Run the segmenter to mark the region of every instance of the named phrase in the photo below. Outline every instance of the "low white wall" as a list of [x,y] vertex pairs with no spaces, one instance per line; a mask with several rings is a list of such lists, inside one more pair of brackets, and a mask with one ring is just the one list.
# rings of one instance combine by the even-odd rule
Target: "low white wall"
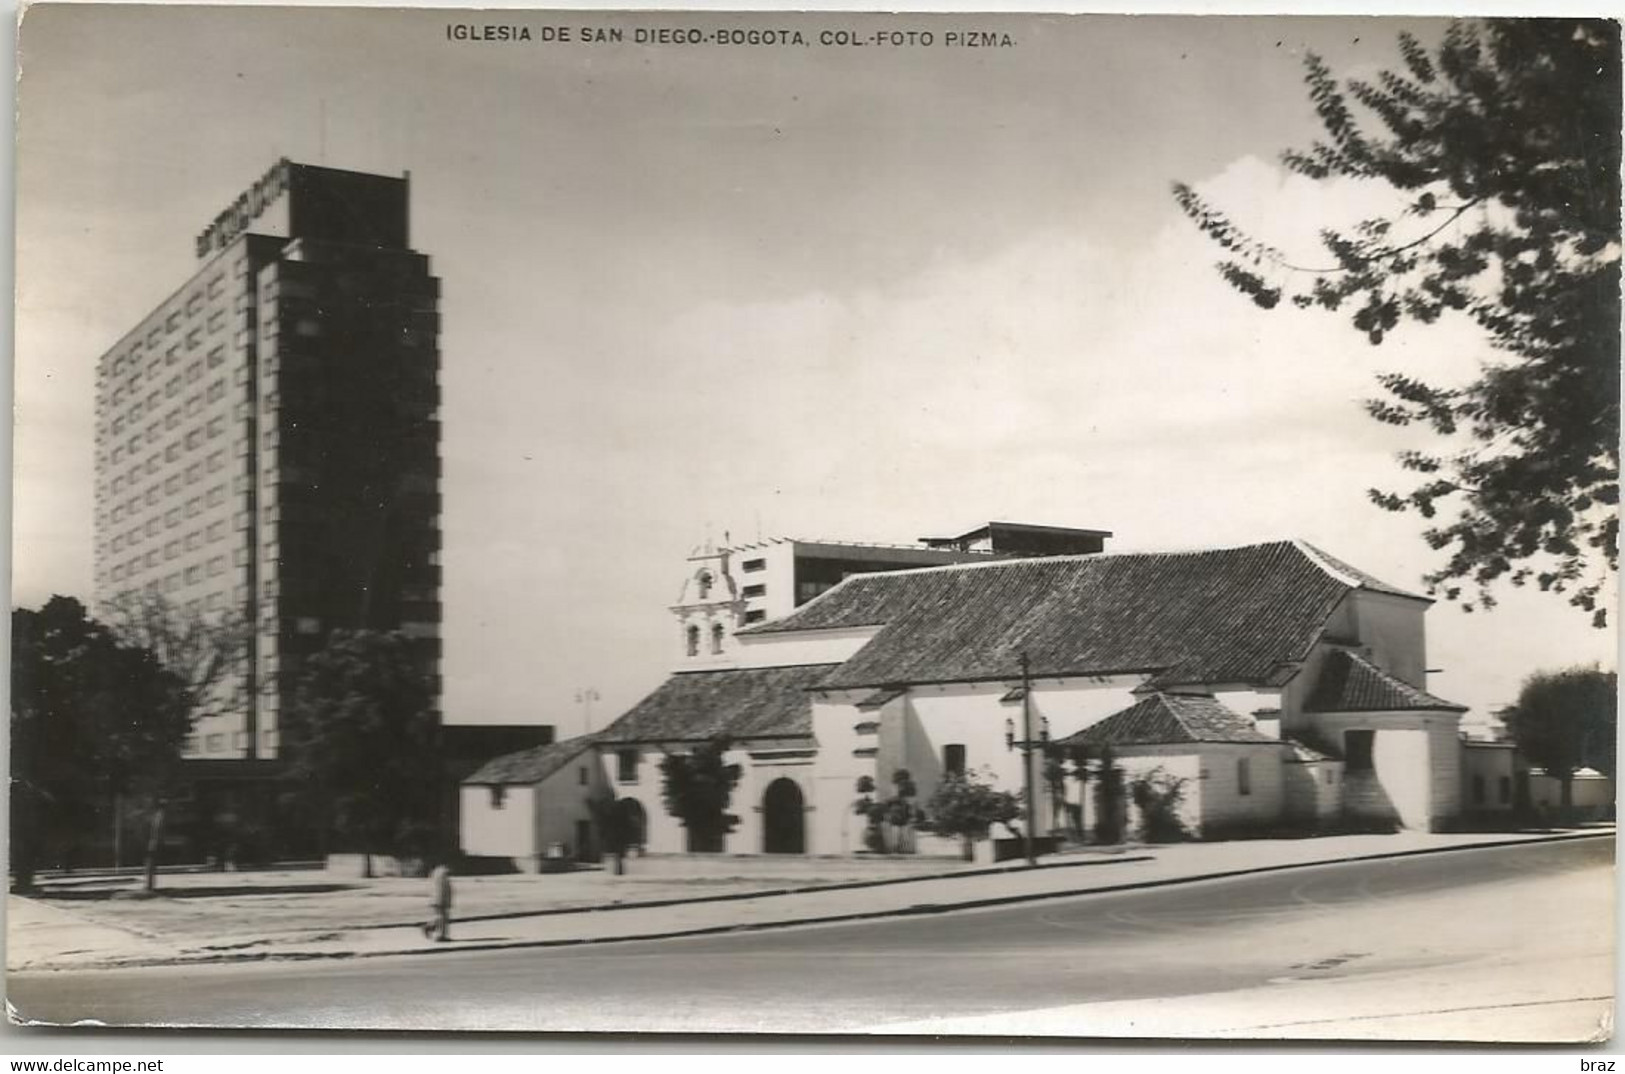
[[[1605,778],[1589,777],[1576,777],[1571,782],[1571,805],[1574,809],[1592,812],[1602,811],[1615,802],[1614,782]],[[1531,773],[1529,778],[1530,802],[1535,808],[1553,810],[1561,808],[1561,782],[1554,777],[1540,773]]]

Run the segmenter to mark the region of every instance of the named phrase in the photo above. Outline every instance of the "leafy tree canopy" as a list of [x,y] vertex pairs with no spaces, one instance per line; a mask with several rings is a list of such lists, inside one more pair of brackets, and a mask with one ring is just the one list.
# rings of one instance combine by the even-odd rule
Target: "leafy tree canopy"
[[1395,212],[1346,231],[1323,229],[1324,264],[1302,265],[1245,232],[1188,186],[1176,183],[1173,194],[1185,213],[1227,253],[1218,268],[1224,279],[1265,309],[1288,297],[1295,307],[1340,311],[1376,345],[1405,320],[1428,325],[1451,313],[1472,318],[1498,354],[1469,384],[1438,385],[1412,370],[1378,377],[1386,396],[1366,402],[1368,413],[1389,425],[1426,427],[1441,440],[1438,450],[1402,452],[1399,462],[1421,480],[1408,494],[1370,490],[1376,505],[1436,520],[1423,536],[1448,559],[1425,579],[1432,589],[1468,608],[1494,606],[1492,585],[1504,579],[1563,593],[1602,627],[1612,572],[1617,569],[1620,318],[1620,43],[1618,26],[1605,20],[1502,19],[1453,23],[1435,50],[1401,34],[1402,68],[1340,84],[1318,55],[1306,58],[1307,91],[1326,136],[1281,158],[1290,170],[1315,180],[1352,179],[1387,184],[1395,196]]
[[412,641],[396,632],[334,631],[325,648],[304,661],[293,707],[284,715],[283,736],[296,774],[306,778],[329,809],[332,830],[359,850],[416,853],[428,850],[427,837],[437,813],[440,770],[437,721],[431,705],[432,690]]
[[164,668],[150,649],[123,643],[74,598],[54,596],[39,610],[15,609],[12,616],[11,797],[15,870],[23,884],[42,857],[87,834],[79,828],[93,813],[92,802],[110,792],[152,792],[160,790],[178,762],[182,744],[190,729],[189,702],[184,680]]
[[733,790],[742,775],[742,766],[725,761],[732,742],[725,738],[716,738],[701,744],[688,754],[667,754],[658,765],[663,776],[662,799],[668,813],[679,820],[688,831],[692,849],[720,851],[725,836],[737,826],[739,818],[727,812]]
[[1537,673],[1525,680],[1516,703],[1503,714],[1508,734],[1530,761],[1563,782],[1566,803],[1569,779],[1578,768],[1593,767],[1610,777],[1614,776],[1617,723],[1617,674],[1592,666]]
[[976,774],[950,774],[938,784],[927,806],[931,828],[939,834],[974,839],[985,838],[994,824],[1009,824],[1022,814],[1020,796],[996,788],[991,781]]

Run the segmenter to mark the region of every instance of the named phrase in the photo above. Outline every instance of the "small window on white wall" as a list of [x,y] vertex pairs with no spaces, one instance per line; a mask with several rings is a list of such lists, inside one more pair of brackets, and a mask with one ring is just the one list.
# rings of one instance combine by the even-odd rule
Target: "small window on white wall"
[[504,808],[506,795],[506,787],[494,785],[489,787],[490,807],[493,810],[500,810]]
[[693,657],[699,655],[700,639],[700,630],[698,626],[689,626],[686,631],[686,651],[688,656]]
[[723,650],[725,634],[725,629],[722,624],[718,623],[712,625],[711,632],[711,654],[721,654]]
[[962,744],[948,744],[943,747],[943,769],[945,775],[964,775],[966,768],[966,747]]
[[1238,794],[1244,796],[1251,795],[1250,759],[1244,757],[1237,760],[1237,778]]
[[698,596],[700,600],[705,600],[709,599],[713,583],[713,578],[709,571],[702,570],[697,576]]

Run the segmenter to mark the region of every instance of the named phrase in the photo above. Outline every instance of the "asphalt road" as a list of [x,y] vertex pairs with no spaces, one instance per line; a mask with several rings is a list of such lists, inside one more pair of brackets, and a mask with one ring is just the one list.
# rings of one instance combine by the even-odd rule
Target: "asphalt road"
[[[1612,840],[1588,839],[1319,866],[1234,879],[880,921],[666,941],[324,962],[11,975],[6,991],[16,1017],[48,1023],[244,1027],[691,1032],[859,1032],[928,1019],[1271,988],[1288,998],[1294,985],[1367,977],[1385,989],[1403,988],[1408,975],[1449,972],[1516,997],[1521,981],[1552,980],[1548,967],[1598,961],[1612,949]],[[1571,988],[1578,996],[1612,988],[1592,973]]]

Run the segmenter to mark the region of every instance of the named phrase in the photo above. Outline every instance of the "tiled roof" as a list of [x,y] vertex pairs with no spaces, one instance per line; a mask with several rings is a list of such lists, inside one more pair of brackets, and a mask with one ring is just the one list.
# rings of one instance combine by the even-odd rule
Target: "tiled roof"
[[1020,653],[1028,653],[1036,676],[1149,672],[1163,685],[1225,682],[1278,685],[1281,672],[1302,659],[1338,603],[1351,589],[1376,587],[1293,540],[1234,548],[1180,553],[1102,554],[1024,559],[854,576],[780,620],[743,630],[744,635],[876,625],[884,628],[823,684],[838,688],[893,686],[914,683],[1014,679]]
[[1401,681],[1381,670],[1362,656],[1347,650],[1337,650],[1330,654],[1323,665],[1319,678],[1304,710],[1310,712],[1347,712],[1433,710],[1464,712],[1466,707],[1446,701]]
[[704,740],[721,735],[737,740],[753,738],[811,736],[811,687],[818,685],[837,664],[677,673],[599,734],[600,743]]
[[464,784],[493,785],[535,784],[543,780],[563,767],[597,740],[598,736],[593,734],[506,754],[489,761],[464,780]]
[[1135,704],[1059,741],[1058,745],[1119,746],[1196,743],[1276,743],[1280,741],[1258,731],[1252,723],[1211,697],[1157,692],[1151,694]]

